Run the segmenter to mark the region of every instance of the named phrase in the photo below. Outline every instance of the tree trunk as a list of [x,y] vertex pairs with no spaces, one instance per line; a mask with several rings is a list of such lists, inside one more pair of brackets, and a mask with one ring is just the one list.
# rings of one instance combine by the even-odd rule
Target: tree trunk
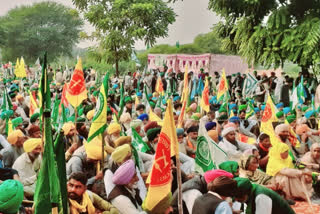
[[301,66],[301,70],[303,75],[309,74],[309,69],[308,71],[309,67],[310,66]]
[[116,65],[115,63],[116,67],[116,77],[119,77],[119,62],[120,61],[116,60]]

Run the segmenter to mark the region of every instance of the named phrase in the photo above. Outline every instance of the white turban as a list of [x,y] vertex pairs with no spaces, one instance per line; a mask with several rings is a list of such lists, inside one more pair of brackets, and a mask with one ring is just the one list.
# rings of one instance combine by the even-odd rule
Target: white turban
[[289,131],[289,125],[287,124],[279,124],[281,125],[277,125],[275,129],[276,136],[277,134],[278,136],[281,132],[285,131]]
[[224,128],[221,134],[222,136],[223,137],[224,137],[231,132],[235,132],[237,130],[233,127],[226,127],[228,128]]

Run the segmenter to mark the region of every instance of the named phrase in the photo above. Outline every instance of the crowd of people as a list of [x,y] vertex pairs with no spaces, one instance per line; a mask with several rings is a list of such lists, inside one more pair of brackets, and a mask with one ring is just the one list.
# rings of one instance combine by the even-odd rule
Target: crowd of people
[[[179,213],[178,186],[181,185],[183,213],[197,214],[214,213],[220,214],[247,213],[266,214],[295,213],[292,207],[297,201],[305,201],[315,204],[320,204],[320,184],[318,178],[320,171],[320,132],[318,125],[320,90],[317,79],[311,74],[300,74],[295,78],[291,78],[283,72],[281,76],[251,73],[259,82],[251,95],[243,93],[246,74],[227,75],[229,99],[218,100],[217,95],[222,72],[215,72],[211,75],[202,69],[198,73],[190,71],[186,74],[163,66],[161,69],[133,73],[129,72],[121,78],[110,78],[107,99],[107,127],[103,134],[104,156],[101,147],[87,147],[88,134],[99,103],[99,87],[102,77],[97,78],[97,73],[93,68],[83,70],[88,96],[75,111],[71,105],[65,106],[66,121],[56,120],[52,121],[53,136],[62,129],[64,134],[68,201],[70,214],[118,213],[127,214],[150,213]],[[0,131],[0,213],[6,214],[23,213],[32,213],[32,202],[42,161],[43,144],[40,109],[31,109],[35,102],[39,102],[37,76],[30,71],[31,77],[23,80],[6,77],[2,79],[0,87],[3,92],[1,100]],[[172,158],[171,165],[171,194],[158,203],[152,210],[146,210],[144,205],[148,184],[147,180],[153,165],[161,128],[166,125],[163,121],[168,99],[172,99],[181,168],[181,172],[177,168],[177,162]],[[226,154],[226,159],[215,163],[212,169],[200,173],[197,169],[197,148],[201,124],[214,144]],[[63,87],[71,80],[72,72],[48,68],[52,102],[63,99]],[[264,115],[271,112],[264,112],[269,95],[275,104],[277,121],[273,123],[275,137],[260,130]],[[209,112],[201,110],[200,100],[205,80],[209,81]],[[132,143],[137,136],[143,140],[148,149],[144,152],[134,150]],[[293,107],[292,97],[295,86],[303,89],[303,98]],[[188,78],[189,97],[187,106],[184,110],[182,99],[185,85],[184,76]],[[181,125],[177,122],[181,114],[185,114]],[[134,152],[137,152],[142,164],[138,163]],[[159,93],[158,88],[160,83],[164,93]],[[177,173],[181,173],[181,183],[177,178]],[[125,106],[122,112],[121,103]],[[275,139],[282,143],[274,143]]]

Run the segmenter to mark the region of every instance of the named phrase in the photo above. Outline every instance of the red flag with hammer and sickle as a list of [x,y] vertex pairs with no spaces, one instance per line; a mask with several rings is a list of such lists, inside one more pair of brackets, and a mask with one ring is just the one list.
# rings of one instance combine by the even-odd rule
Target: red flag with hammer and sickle
[[67,91],[66,93],[66,97],[69,103],[75,108],[79,106],[82,102],[83,100],[87,99],[87,91],[85,85],[84,75],[82,69],[82,62],[80,58],[79,58],[73,74],[70,82],[68,85]]

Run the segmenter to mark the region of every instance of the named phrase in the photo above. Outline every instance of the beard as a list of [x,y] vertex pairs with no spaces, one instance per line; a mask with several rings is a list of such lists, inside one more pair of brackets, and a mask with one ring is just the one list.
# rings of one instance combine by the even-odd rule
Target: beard
[[279,135],[280,138],[282,142],[286,142],[286,141],[288,137],[287,135]]
[[39,157],[40,153],[36,154],[34,154],[30,152],[29,154],[28,152],[29,157],[32,157],[30,158],[35,159]]
[[68,138],[71,143],[71,145],[74,143],[78,143],[79,140],[78,135],[72,135],[74,136],[69,136]]
[[78,196],[78,195],[72,192],[68,192],[68,198],[70,198],[70,199],[78,201],[78,202],[82,200],[82,196]]
[[130,185],[128,185],[128,189],[129,188],[133,190],[134,189],[138,189],[138,182],[135,183]]

